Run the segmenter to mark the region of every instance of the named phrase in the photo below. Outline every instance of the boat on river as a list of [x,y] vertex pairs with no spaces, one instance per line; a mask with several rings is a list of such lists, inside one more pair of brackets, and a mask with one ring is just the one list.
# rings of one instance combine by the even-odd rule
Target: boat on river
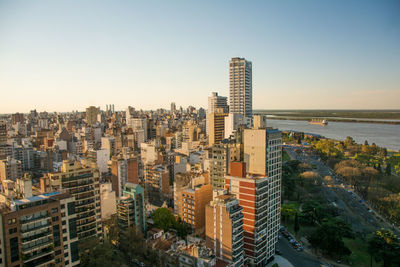
[[311,119],[313,120],[309,121],[309,124],[318,125],[324,126],[328,125],[328,121],[324,119]]

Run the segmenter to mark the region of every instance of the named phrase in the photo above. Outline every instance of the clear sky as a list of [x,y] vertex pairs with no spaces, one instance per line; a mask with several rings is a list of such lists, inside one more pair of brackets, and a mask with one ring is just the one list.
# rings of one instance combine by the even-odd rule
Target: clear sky
[[0,0],[0,113],[25,112],[35,108],[40,111],[62,111],[81,110],[90,105],[101,106],[104,110],[106,104],[113,103],[118,111],[130,105],[138,109],[167,108],[173,100],[179,106],[202,106],[206,108],[208,95],[214,90],[227,97],[229,92],[228,63],[231,57],[241,56],[253,62],[253,107],[267,109],[400,109],[400,1],[379,0],[291,1],[287,0],[265,1],[123,1],[116,0],[102,1],[40,1]]

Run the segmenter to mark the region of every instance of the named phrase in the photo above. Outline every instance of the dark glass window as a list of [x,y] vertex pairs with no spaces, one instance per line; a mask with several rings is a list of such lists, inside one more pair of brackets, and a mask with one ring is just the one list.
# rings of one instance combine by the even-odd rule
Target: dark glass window
[[74,202],[70,202],[69,204],[68,202],[68,215],[76,214],[75,213],[75,204]]
[[74,262],[78,260],[79,260],[79,256],[78,241],[77,241],[73,243],[72,242],[70,246],[71,250],[70,253],[71,251],[71,256],[72,262]]
[[60,229],[59,225],[54,225],[53,228],[54,245],[56,247],[60,246],[61,245],[60,238]]
[[72,239],[76,237],[77,237],[76,219],[77,218],[73,218],[69,220],[69,225],[70,239]]
[[10,239],[10,248],[11,262],[19,261],[19,252],[18,241],[18,237],[15,237]]

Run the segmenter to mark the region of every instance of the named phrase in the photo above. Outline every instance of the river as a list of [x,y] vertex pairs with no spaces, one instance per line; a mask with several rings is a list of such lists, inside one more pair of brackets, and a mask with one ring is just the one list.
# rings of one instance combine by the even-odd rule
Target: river
[[400,151],[400,125],[366,123],[329,122],[327,126],[313,125],[309,124],[308,121],[286,120],[275,120],[267,119],[267,123],[268,127],[273,127],[282,130],[290,130],[308,133],[312,133],[321,135],[325,137],[340,140],[344,140],[347,136],[351,136],[357,143],[363,144],[366,139],[370,145],[374,143],[380,147],[384,147],[391,150]]

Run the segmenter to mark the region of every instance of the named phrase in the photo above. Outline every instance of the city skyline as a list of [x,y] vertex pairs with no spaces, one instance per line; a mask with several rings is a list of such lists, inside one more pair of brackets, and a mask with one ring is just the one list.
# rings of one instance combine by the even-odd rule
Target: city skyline
[[177,107],[190,105],[206,108],[209,92],[217,92],[222,96],[229,96],[229,59],[242,56],[253,63],[253,109],[399,109],[400,87],[399,19],[400,3],[393,1],[378,2],[372,1],[339,1],[324,3],[317,1],[260,2],[244,3],[237,2],[201,3],[156,2],[146,3],[89,1],[84,3],[71,1],[66,2],[38,1],[32,2],[0,1],[0,80],[0,89],[2,96],[1,113],[29,112],[29,110],[67,112],[74,110],[82,111],[90,105],[105,107],[109,103],[115,104],[115,110],[123,110],[128,106],[146,110],[160,108],[169,109],[170,102],[175,102]]

